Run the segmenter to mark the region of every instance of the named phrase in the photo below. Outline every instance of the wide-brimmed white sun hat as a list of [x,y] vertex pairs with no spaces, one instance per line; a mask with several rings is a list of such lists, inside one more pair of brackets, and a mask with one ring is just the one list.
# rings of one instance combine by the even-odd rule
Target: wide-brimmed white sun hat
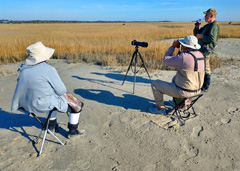
[[50,48],[46,47],[42,44],[42,42],[38,41],[40,42],[36,42],[36,43],[31,45],[26,48],[28,55],[28,56],[25,62],[26,65],[34,65],[47,60],[47,59],[51,58],[55,50],[55,49]]
[[179,41],[183,46],[193,49],[199,49],[202,47],[198,44],[198,40],[195,36],[191,35],[186,36],[184,39],[179,39]]

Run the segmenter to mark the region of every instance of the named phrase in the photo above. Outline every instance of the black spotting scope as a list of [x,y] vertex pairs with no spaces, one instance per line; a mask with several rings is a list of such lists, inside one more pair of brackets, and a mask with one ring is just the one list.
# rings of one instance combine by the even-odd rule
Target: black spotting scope
[[144,47],[148,47],[148,43],[146,42],[141,42],[134,40],[131,42],[131,45],[134,45]]

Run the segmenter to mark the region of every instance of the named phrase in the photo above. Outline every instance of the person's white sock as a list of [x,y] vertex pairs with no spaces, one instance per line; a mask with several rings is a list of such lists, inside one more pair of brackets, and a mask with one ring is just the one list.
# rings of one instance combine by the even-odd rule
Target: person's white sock
[[69,118],[69,123],[74,125],[77,124],[78,124],[80,115],[80,113],[70,113]]

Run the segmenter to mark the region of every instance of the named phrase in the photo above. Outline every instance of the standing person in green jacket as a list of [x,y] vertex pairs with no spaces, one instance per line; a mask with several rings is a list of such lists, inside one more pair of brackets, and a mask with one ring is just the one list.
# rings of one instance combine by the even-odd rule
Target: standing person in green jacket
[[211,72],[210,65],[209,61],[212,53],[213,53],[217,43],[219,35],[219,26],[215,19],[217,14],[217,13],[216,9],[212,8],[211,8],[204,12],[203,12],[205,15],[205,20],[207,23],[207,24],[200,28],[201,23],[197,22],[193,31],[195,36],[198,38],[198,42],[201,46],[201,47],[200,51],[204,54],[206,61],[206,70],[203,87],[202,88],[203,91],[208,91],[210,84],[210,80]]

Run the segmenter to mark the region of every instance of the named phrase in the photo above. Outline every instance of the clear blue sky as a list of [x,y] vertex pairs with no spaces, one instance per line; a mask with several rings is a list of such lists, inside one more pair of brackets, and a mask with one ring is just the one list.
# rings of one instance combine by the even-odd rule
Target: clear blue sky
[[240,0],[120,0],[116,1],[112,0],[61,0],[0,0],[0,19],[17,20],[69,20],[92,21],[102,20],[103,21],[160,21],[164,20],[177,21],[192,21],[204,17],[203,11],[205,11],[209,8],[214,8],[218,11],[217,21],[240,21]]

